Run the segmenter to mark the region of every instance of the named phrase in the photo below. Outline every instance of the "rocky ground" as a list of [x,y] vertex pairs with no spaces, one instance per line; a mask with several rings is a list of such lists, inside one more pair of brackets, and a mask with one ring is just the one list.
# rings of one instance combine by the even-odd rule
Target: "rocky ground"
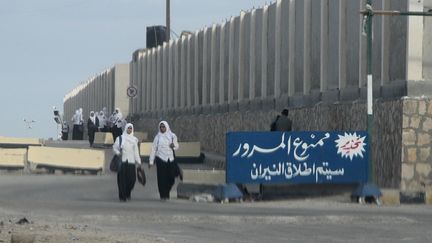
[[39,218],[19,218],[13,215],[4,215],[0,217],[0,242],[4,242],[19,243],[17,242],[28,243],[34,242],[41,243],[46,243],[50,242],[54,243],[71,242],[103,242],[110,243],[129,242],[133,243],[144,242],[169,242],[163,239],[153,238],[150,236],[141,235],[136,233],[131,234],[126,232],[122,233],[117,231],[111,232],[110,229],[96,226],[84,223],[57,223],[49,222]]

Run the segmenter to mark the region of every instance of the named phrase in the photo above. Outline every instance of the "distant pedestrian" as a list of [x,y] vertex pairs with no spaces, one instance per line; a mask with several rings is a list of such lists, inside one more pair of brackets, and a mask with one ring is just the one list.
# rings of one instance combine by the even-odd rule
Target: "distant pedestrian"
[[62,128],[62,137],[61,137],[63,141],[64,141],[68,140],[69,126],[66,121],[63,121]]
[[113,124],[112,125],[112,132],[114,140],[119,136],[122,134],[122,130],[124,123],[122,114],[120,110],[120,108],[116,108],[113,115],[112,120]]
[[97,117],[99,121],[98,131],[101,132],[106,132],[108,131],[107,126],[107,121],[106,121],[107,119],[103,110],[101,110],[97,115]]
[[81,135],[83,131],[83,125],[82,114],[80,113],[80,109],[77,109],[71,120],[72,120],[73,124],[72,139],[73,140],[82,140],[82,135]]
[[176,175],[175,171],[179,167],[175,168],[176,164],[174,162],[174,150],[177,150],[179,147],[177,136],[171,131],[169,126],[166,121],[160,121],[158,128],[158,133],[155,137],[153,142],[149,160],[149,168],[151,168],[156,161],[157,172],[157,176],[158,188],[161,200],[168,200],[170,197],[170,190],[174,184]]
[[84,123],[83,108],[79,108],[79,115],[80,125],[78,131],[79,132],[78,135],[79,137],[78,138],[79,140],[83,140],[84,136]]
[[131,191],[133,190],[136,180],[136,164],[141,170],[141,159],[139,153],[138,143],[138,139],[133,135],[134,130],[133,128],[133,124],[129,123],[125,125],[125,130],[122,135],[117,138],[114,143],[113,148],[114,153],[121,156],[122,161],[120,169],[117,174],[117,180],[119,196],[119,201],[124,202],[127,200],[131,200]]
[[277,116],[271,125],[271,131],[291,131],[292,129],[292,123],[291,119],[288,118],[288,109],[283,109],[283,112],[282,110],[281,115],[277,115]]
[[99,125],[99,120],[97,116],[95,115],[94,111],[91,111],[87,123],[88,137],[90,145],[90,147],[92,147],[94,142],[95,134],[95,133],[98,129]]

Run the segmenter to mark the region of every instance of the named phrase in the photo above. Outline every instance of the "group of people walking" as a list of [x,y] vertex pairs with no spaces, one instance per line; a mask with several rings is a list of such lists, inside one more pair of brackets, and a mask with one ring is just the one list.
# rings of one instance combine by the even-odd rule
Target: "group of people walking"
[[[107,120],[105,114],[105,109],[97,114],[92,110],[87,122],[87,126],[90,146],[93,146],[95,131],[112,132],[114,139],[113,150],[116,155],[120,156],[121,160],[121,164],[117,174],[118,195],[120,202],[125,202],[131,200],[131,193],[135,185],[137,176],[137,170],[142,170],[142,163],[139,151],[139,141],[134,135],[134,126],[130,123],[123,125],[124,121],[120,109],[116,108],[113,114]],[[149,169],[156,165],[157,182],[160,199],[163,201],[169,200],[170,196],[170,192],[175,182],[176,177],[182,178],[181,171],[175,160],[175,152],[179,147],[178,138],[171,130],[169,124],[165,121],[160,121],[157,127],[158,131],[153,141],[148,166]],[[288,117],[288,110],[284,109],[275,119],[271,125],[270,131],[291,131],[292,122]],[[74,125],[72,139],[78,140],[83,138],[83,124],[82,107],[76,111],[72,119]]]
[[[153,141],[152,147],[150,155],[148,168],[151,169],[156,163],[157,182],[160,199],[163,201],[169,200],[170,196],[170,192],[175,182],[175,178],[179,176],[181,178],[181,172],[175,160],[175,152],[179,147],[177,136],[171,131],[167,121],[161,121],[158,126],[158,132]],[[122,162],[119,170],[117,173],[118,194],[120,202],[125,202],[131,199],[131,191],[133,190],[136,180],[136,171],[141,169],[142,164],[139,152],[138,140],[134,135],[134,129],[133,124],[129,123],[126,125],[122,135],[118,136],[113,145],[113,150],[116,155],[120,156]]]
[[[97,132],[111,132],[114,140],[121,135],[126,124],[126,122],[119,108],[116,108],[114,112],[109,116],[107,116],[107,109],[103,108],[100,112],[90,111],[89,116],[86,125],[84,122],[83,109],[79,107],[75,112],[71,120],[73,125],[72,132],[72,140],[83,140],[84,136],[85,124],[87,128],[87,133],[90,146],[93,146],[96,131]],[[68,140],[69,127],[66,121],[64,121],[62,127],[62,140]]]
[[[175,182],[176,177],[182,178],[181,171],[175,160],[175,152],[179,147],[178,139],[175,133],[172,132],[169,125],[166,121],[160,121],[157,128],[157,133],[153,140],[152,146],[149,158],[148,168],[150,169],[156,165],[157,182],[160,199],[163,201],[169,200],[170,196],[170,192]],[[142,170],[142,163],[139,151],[138,139],[134,135],[134,128],[132,124],[127,123],[122,135],[118,136],[113,146],[113,150],[116,155],[120,155],[122,161],[119,172],[117,174],[118,195],[121,202],[125,202],[131,199],[131,193],[135,185],[137,174],[136,170]],[[271,125],[271,131],[291,131],[292,127],[292,121],[288,117],[288,110],[284,109],[274,120]]]

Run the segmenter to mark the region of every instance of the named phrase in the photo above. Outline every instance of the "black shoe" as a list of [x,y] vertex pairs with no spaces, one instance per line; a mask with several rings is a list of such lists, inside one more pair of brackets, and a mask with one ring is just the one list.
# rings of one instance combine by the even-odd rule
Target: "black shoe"
[[120,200],[119,198],[120,202],[126,202],[126,199],[124,199],[120,198]]
[[131,196],[129,196],[125,198],[127,199],[125,200],[130,201],[131,200]]

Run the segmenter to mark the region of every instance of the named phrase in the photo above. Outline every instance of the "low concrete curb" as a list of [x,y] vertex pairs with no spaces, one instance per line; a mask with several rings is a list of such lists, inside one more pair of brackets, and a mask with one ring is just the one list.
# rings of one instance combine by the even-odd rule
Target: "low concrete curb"
[[393,189],[381,189],[382,194],[381,200],[384,205],[400,205],[400,194],[399,190]]

